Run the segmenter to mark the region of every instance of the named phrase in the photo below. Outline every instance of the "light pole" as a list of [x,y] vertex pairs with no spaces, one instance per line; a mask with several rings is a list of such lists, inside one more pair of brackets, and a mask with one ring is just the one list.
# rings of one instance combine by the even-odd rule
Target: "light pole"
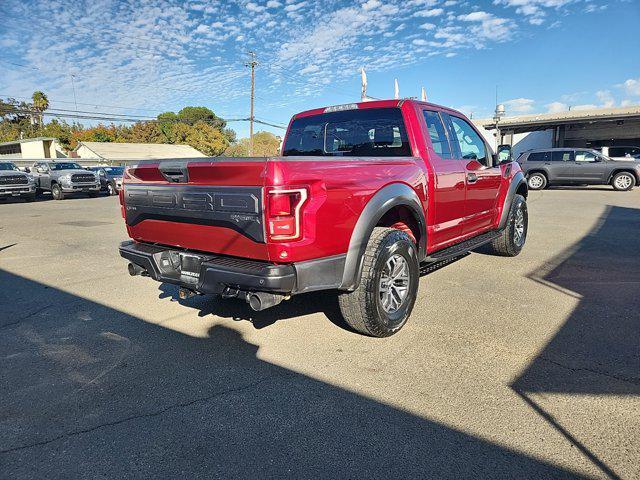
[[73,74],[69,75],[71,76],[73,90],[75,107],[76,113],[76,117],[78,114],[78,108],[76,95],[75,84],[74,78],[75,80],[75,75]]
[[496,106],[493,119],[495,123],[496,133],[496,151],[502,142],[500,129],[499,124],[501,118],[505,113],[505,108],[503,104],[496,104]]

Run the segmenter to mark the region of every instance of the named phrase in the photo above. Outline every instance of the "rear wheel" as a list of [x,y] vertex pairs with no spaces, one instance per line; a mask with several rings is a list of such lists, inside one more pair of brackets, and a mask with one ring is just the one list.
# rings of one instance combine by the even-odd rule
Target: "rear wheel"
[[340,294],[339,303],[342,314],[346,322],[355,330],[366,335],[378,337],[386,337],[394,334],[403,327],[412,311],[416,299],[419,277],[419,267],[416,245],[407,233],[393,228],[375,227],[366,248],[359,285],[354,291]]
[[544,189],[547,185],[547,177],[542,173],[536,172],[529,175],[528,180],[528,185],[529,189],[534,190],[540,190]]
[[53,184],[51,190],[53,199],[58,200],[63,200],[65,197],[64,192],[63,192],[61,187],[57,184]]
[[524,246],[526,239],[528,227],[528,214],[526,200],[522,195],[516,194],[512,203],[506,226],[498,237],[491,242],[491,248],[495,254],[499,255],[512,257],[518,255]]
[[635,185],[636,181],[634,175],[628,172],[621,172],[614,175],[612,179],[611,183],[614,189],[620,191],[624,191],[631,190]]

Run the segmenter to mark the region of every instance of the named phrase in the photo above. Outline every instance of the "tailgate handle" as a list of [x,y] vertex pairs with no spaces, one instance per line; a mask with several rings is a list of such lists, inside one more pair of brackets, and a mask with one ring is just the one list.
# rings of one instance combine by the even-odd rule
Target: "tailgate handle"
[[188,170],[186,163],[165,162],[161,162],[158,167],[159,170],[165,179],[170,182],[175,183],[186,183],[189,181]]

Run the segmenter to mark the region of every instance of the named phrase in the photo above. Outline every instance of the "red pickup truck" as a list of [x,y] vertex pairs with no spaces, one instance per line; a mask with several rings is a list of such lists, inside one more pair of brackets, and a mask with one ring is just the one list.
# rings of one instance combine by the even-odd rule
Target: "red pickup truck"
[[126,169],[120,200],[130,240],[121,244],[119,253],[129,261],[129,273],[179,285],[182,299],[197,293],[244,298],[254,310],[262,310],[298,294],[320,290],[336,290],[344,320],[359,333],[381,337],[392,335],[406,323],[416,300],[421,266],[448,261],[487,243],[497,255],[514,256],[522,250],[527,234],[527,184],[518,164],[512,161],[508,146],[496,155],[464,114],[448,108],[414,100],[386,100],[327,107],[303,112],[292,117],[279,158],[214,158],[183,160],[143,161]]

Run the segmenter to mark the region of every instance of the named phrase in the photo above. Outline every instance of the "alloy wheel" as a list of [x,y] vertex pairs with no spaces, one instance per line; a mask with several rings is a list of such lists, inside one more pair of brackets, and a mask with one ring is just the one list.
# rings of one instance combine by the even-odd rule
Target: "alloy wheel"
[[615,182],[615,186],[621,190],[625,190],[631,187],[633,181],[630,175],[620,175],[616,178]]
[[519,247],[524,244],[525,234],[525,224],[524,213],[522,207],[519,207],[516,212],[515,216],[514,227],[514,241],[515,245]]
[[539,175],[534,175],[529,178],[529,187],[533,189],[538,189],[542,187],[543,183],[543,178]]
[[383,269],[380,279],[378,292],[381,304],[384,311],[389,314],[394,313],[402,307],[408,295],[410,278],[408,261],[401,255],[395,254],[387,260]]

